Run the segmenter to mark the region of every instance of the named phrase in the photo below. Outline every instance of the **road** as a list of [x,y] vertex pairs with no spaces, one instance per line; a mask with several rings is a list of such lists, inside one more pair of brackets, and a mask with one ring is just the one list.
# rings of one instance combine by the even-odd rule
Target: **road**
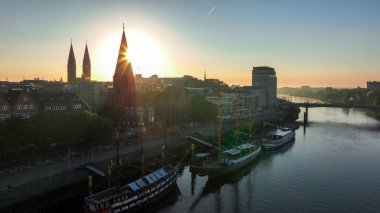
[[[8,172],[0,174],[0,191],[6,190],[9,186],[13,187],[32,181],[45,177],[51,176],[60,173],[73,169],[76,167],[82,166],[93,162],[97,162],[105,160],[115,158],[115,149],[109,150],[98,150],[93,156],[89,155],[71,157],[70,162],[71,167],[69,169],[69,162],[67,157],[59,161],[51,162],[46,162],[33,165],[30,168],[13,172],[13,173]],[[209,127],[188,128],[184,130],[174,136],[168,136],[167,138],[168,146],[170,143],[177,142],[182,143],[184,136],[192,134],[192,133],[201,131],[205,132],[209,131]],[[144,141],[144,148],[149,149],[157,150],[161,150],[161,145],[164,139],[162,138],[160,139],[153,139]],[[119,151],[120,155],[122,155],[138,151],[138,146],[134,143],[130,143],[119,147]]]

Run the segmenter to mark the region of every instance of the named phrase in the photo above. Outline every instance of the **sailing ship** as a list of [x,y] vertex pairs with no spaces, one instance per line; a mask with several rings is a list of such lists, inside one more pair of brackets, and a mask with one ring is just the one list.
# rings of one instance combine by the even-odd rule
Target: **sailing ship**
[[221,134],[222,112],[221,107],[222,109],[221,98],[220,99],[218,114],[219,123],[218,132],[218,137],[217,160],[208,160],[204,161],[203,166],[203,170],[205,171],[209,178],[225,175],[235,171],[245,166],[251,162],[258,157],[261,150],[261,146],[252,141],[253,136],[252,131],[252,98],[250,99],[249,110],[249,132],[248,139],[244,137],[245,135],[240,132],[239,127],[239,122],[240,110],[239,106],[240,96],[239,96],[236,103],[235,118],[236,116],[236,129],[233,133],[233,136],[235,143],[231,148],[222,151],[221,144]]
[[[142,155],[142,176],[138,179],[119,187],[114,186],[103,191],[93,194],[91,194],[85,198],[84,208],[85,212],[96,212],[100,213],[117,212],[137,212],[142,210],[152,204],[155,203],[170,193],[175,187],[177,178],[179,174],[179,163],[165,165],[163,160],[163,166],[160,168],[144,176],[144,160],[142,139],[140,139]],[[142,137],[142,123],[141,121],[140,138]],[[163,159],[164,157],[164,153],[162,153]]]

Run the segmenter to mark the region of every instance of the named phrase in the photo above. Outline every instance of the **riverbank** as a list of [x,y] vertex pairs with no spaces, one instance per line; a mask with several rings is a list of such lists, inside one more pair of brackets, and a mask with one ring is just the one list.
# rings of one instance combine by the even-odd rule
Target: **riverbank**
[[[329,87],[323,88],[313,88],[305,86],[300,88],[286,88],[288,87],[278,89],[279,96],[286,95],[296,97],[310,98],[315,99],[333,104],[361,105],[365,105],[376,106],[380,105],[380,90],[372,89],[361,88],[345,89],[337,89]],[[374,118],[380,121],[380,110],[370,109],[366,110],[361,110],[369,116]]]
[[[366,101],[345,101],[345,99],[337,98],[329,98],[323,97],[319,98],[319,96],[307,93],[307,94],[300,93],[299,95],[293,95],[293,93],[282,93],[278,95],[286,100],[286,99],[290,99],[293,97],[305,98],[312,102],[321,102],[335,104],[355,105],[371,105],[371,103],[367,103]],[[379,121],[380,121],[380,110],[376,109],[355,109],[363,112],[370,117],[374,118]]]
[[[39,211],[44,211],[55,206],[60,206],[68,200],[79,200],[83,201],[84,196],[88,193],[87,179],[89,175],[94,175],[94,188],[101,188],[107,185],[104,179],[95,176],[94,173],[85,168],[86,165],[91,164],[102,171],[107,171],[107,167],[115,155],[115,150],[103,150],[92,155],[80,155],[70,159],[71,168],[68,168],[68,159],[50,164],[42,164],[27,170],[21,170],[14,173],[0,174],[0,183],[2,190],[0,193],[0,210],[24,210],[36,209]],[[166,145],[168,158],[176,159],[190,148],[190,143],[182,137],[196,133],[202,133],[206,138],[211,138],[213,134],[210,129],[210,125],[205,125],[191,128],[186,128],[174,134],[168,136]],[[138,176],[139,159],[138,154],[139,147],[137,143],[122,143],[119,149],[120,155],[125,166],[125,171],[123,175],[126,180],[131,180]],[[155,138],[145,138],[144,142],[145,158],[148,165],[147,169],[156,167],[162,162],[161,157],[161,146],[165,138]],[[287,109],[274,109],[263,112],[256,112],[255,117],[255,124],[258,129],[263,121],[273,122],[273,123],[295,119],[294,111]]]

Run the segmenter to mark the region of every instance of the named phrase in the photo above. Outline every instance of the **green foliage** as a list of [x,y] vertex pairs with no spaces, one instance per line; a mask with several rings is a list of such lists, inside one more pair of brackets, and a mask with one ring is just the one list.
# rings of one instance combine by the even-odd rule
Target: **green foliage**
[[5,122],[0,123],[0,148],[2,152],[9,151],[25,150],[31,145],[38,147],[44,147],[54,143],[58,144],[81,142],[92,139],[97,139],[112,132],[113,126],[112,120],[93,113],[77,113],[55,112],[41,112],[28,120],[23,120],[19,118],[13,118],[9,119]]
[[205,97],[199,94],[195,94],[189,98],[190,105],[189,112],[190,118],[194,121],[196,121],[202,123],[206,123],[210,121],[211,120],[215,120],[217,114],[217,110],[214,105],[205,100]]

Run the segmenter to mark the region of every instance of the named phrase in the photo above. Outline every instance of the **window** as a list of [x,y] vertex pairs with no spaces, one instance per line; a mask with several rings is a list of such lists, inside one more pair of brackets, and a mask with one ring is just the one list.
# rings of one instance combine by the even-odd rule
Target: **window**
[[29,106],[29,109],[33,109],[33,105],[31,103]]
[[10,118],[10,114],[6,114],[5,117],[6,118]]
[[17,105],[17,110],[21,110],[22,109],[22,105]]
[[23,108],[24,110],[28,109],[28,105],[24,105]]
[[7,109],[7,105],[3,105],[2,108],[3,111],[6,111]]
[[5,117],[3,114],[0,114],[0,121],[4,120],[4,116]]

